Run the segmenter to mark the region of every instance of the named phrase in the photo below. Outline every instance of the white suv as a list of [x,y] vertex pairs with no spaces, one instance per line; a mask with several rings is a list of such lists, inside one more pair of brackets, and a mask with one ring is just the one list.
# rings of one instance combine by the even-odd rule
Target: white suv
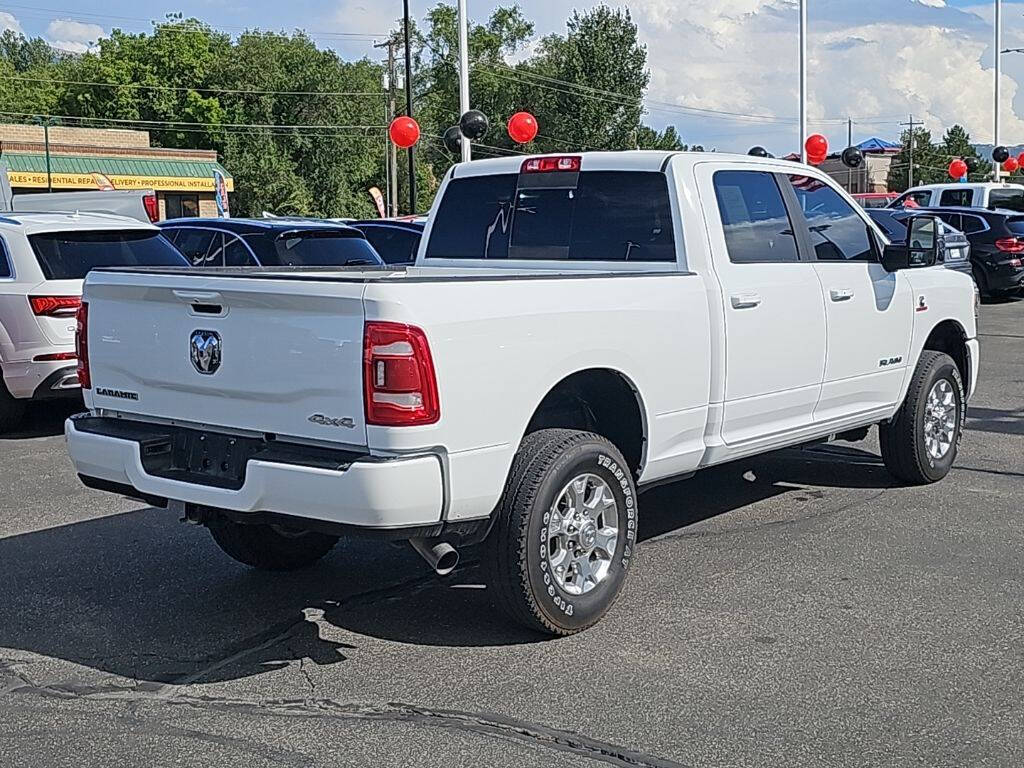
[[29,400],[79,395],[75,348],[75,314],[80,303],[83,279],[90,269],[101,266],[184,266],[188,263],[154,226],[126,217],[92,213],[11,213],[0,216],[0,403],[0,433],[17,425]]

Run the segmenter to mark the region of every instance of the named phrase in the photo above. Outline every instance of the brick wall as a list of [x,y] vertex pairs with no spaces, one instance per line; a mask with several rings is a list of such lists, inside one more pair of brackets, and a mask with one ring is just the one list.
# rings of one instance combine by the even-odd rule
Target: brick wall
[[[49,131],[51,143],[56,143],[110,147],[148,148],[150,144],[149,132],[123,129],[81,128],[75,127],[53,126]],[[41,142],[45,139],[42,125],[0,124],[0,141],[9,142]]]

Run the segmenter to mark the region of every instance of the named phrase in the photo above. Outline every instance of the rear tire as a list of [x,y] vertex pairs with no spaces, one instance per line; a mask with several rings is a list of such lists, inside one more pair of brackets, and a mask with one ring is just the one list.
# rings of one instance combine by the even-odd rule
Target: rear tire
[[952,358],[941,352],[924,350],[914,371],[905,401],[892,420],[878,425],[882,458],[888,471],[899,479],[912,484],[928,484],[942,479],[950,470],[955,459],[962,433],[966,410],[962,378]]
[[0,434],[10,431],[21,425],[27,409],[26,401],[14,398],[7,389],[0,373]]
[[292,571],[310,566],[328,554],[338,541],[338,537],[311,531],[296,531],[266,524],[244,524],[224,519],[210,523],[210,531],[215,541],[224,552],[237,561],[256,569],[270,571]]
[[621,592],[635,547],[637,518],[636,492],[632,473],[619,451],[606,439],[592,433],[563,429],[547,429],[528,434],[516,455],[492,530],[483,551],[489,589],[497,606],[512,619],[530,629],[550,635],[567,636],[591,627],[607,613]]

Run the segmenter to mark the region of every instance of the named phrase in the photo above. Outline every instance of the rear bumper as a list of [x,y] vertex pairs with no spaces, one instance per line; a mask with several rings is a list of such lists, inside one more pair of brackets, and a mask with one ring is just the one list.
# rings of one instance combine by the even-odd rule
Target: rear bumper
[[138,441],[76,428],[76,416],[66,421],[65,432],[69,453],[76,470],[82,476],[133,488],[141,496],[162,498],[242,513],[274,513],[353,526],[384,529],[430,525],[441,521],[443,502],[443,481],[440,458],[432,455],[386,460],[366,458],[353,461],[342,469],[303,465],[293,457],[286,463],[249,458],[245,468],[244,480],[239,488],[228,488],[155,476],[144,468]]
[[4,383],[12,396],[18,399],[46,399],[77,395],[81,392],[77,379],[75,361],[69,366],[68,361],[14,362],[3,366]]

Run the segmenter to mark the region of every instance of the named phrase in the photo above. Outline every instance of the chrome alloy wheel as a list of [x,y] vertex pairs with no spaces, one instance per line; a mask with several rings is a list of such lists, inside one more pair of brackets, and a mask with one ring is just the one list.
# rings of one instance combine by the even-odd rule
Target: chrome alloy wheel
[[607,576],[618,541],[618,508],[616,499],[605,480],[594,474],[586,473],[575,477],[560,491],[550,509],[546,528],[545,555],[554,580],[566,592],[573,595],[585,594],[602,582]]
[[935,460],[942,459],[949,451],[953,443],[957,416],[957,406],[952,385],[947,379],[941,379],[932,386],[927,398],[924,417],[924,432],[925,444],[929,457]]

